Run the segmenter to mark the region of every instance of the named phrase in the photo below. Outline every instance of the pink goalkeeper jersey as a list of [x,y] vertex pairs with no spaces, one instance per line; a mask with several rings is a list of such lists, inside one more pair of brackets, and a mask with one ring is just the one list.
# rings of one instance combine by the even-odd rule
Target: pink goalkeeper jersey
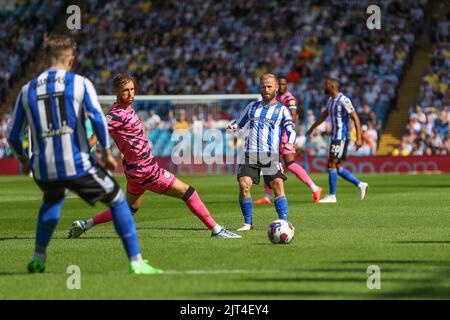
[[292,109],[297,110],[297,102],[294,96],[288,91],[287,91],[282,94],[277,96],[277,101],[279,102],[291,110]]
[[145,177],[153,173],[157,165],[151,152],[150,143],[144,134],[143,125],[135,111],[131,108],[125,109],[117,103],[114,103],[106,116],[108,124],[108,129],[118,148],[123,155],[123,166],[126,177],[137,179]]

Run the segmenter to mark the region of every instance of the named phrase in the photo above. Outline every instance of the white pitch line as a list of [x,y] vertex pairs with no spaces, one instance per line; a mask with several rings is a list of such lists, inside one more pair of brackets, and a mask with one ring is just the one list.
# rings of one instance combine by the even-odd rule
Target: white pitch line
[[206,274],[204,275],[211,274],[273,274],[294,273],[298,273],[297,271],[293,270],[255,270],[235,269],[231,269],[229,270],[165,270],[163,274],[186,274],[199,275]]

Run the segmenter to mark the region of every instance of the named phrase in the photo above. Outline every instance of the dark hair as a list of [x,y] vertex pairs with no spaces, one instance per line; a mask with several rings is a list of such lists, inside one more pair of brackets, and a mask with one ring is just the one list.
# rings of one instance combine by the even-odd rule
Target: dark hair
[[68,35],[60,34],[53,34],[55,33],[50,34],[44,33],[44,48],[45,54],[48,58],[53,59],[57,59],[64,58],[63,55],[64,51],[71,50],[76,51],[76,43],[72,37]]

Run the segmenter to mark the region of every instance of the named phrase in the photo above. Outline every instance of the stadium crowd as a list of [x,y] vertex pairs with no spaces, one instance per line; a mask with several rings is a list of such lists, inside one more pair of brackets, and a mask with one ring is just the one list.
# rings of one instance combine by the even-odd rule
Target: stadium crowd
[[432,52],[432,56],[430,65],[423,75],[418,98],[415,105],[410,108],[409,119],[404,135],[400,144],[392,150],[392,154],[401,156],[416,155],[446,155],[450,154],[450,136],[449,132],[450,128],[449,124],[450,120],[450,92],[449,88],[450,80],[450,8],[444,8],[447,10],[432,19],[432,24],[430,30],[430,39],[433,43]]
[[[299,99],[300,105],[310,107],[307,115],[309,126],[324,106],[322,83],[326,77],[339,78],[342,92],[350,97],[360,116],[364,131],[364,145],[356,155],[375,155],[381,129],[386,116],[395,102],[398,86],[413,54],[413,44],[423,25],[426,0],[412,0],[407,3],[395,0],[382,1],[383,29],[370,31],[366,26],[368,1],[345,1],[289,0],[282,3],[240,0],[221,2],[194,0],[182,1],[138,1],[130,3],[123,0],[106,1],[100,0],[88,0],[88,6],[83,12],[81,30],[74,32],[78,45],[76,71],[93,80],[99,94],[112,94],[112,76],[117,72],[129,71],[138,79],[137,93],[145,94],[257,93],[259,89],[258,77],[266,71],[287,75],[290,91]],[[207,121],[209,126],[218,126],[214,122],[237,117],[242,105],[225,106],[221,114],[197,114],[197,120],[188,115],[180,126],[189,129],[195,121]],[[174,112],[158,107],[153,111],[155,115],[142,114],[142,120],[157,123],[160,130],[171,130],[176,121]],[[326,153],[329,124],[324,124],[323,129],[311,141],[311,153],[321,155]],[[300,125],[298,146],[304,148],[305,125]],[[13,33],[7,32],[7,39],[14,39]]]
[[60,0],[48,0],[42,1],[34,0],[30,1],[18,0],[12,10],[3,10],[0,7],[0,108],[5,101],[13,85],[24,73],[29,62],[35,59],[43,37],[44,33],[52,28],[56,22],[56,18],[62,10],[64,1]]

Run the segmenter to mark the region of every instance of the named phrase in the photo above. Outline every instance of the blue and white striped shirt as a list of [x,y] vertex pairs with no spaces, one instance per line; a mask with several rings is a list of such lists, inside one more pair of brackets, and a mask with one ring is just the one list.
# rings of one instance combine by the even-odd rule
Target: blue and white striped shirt
[[109,148],[110,144],[106,121],[97,97],[96,91],[92,83],[86,78],[60,68],[53,68],[44,72],[23,86],[17,98],[12,121],[9,128],[8,141],[13,150],[19,157],[24,155],[22,136],[28,126],[30,127],[32,148],[31,167],[35,178],[40,181],[52,181],[78,178],[86,174],[95,163],[89,152],[88,141],[86,136],[85,119],[86,111],[91,121],[96,135],[102,147]]
[[238,129],[242,129],[248,125],[246,135],[244,151],[247,153],[255,152],[278,153],[283,129],[285,129],[288,136],[288,142],[294,145],[296,138],[296,134],[291,114],[287,107],[278,102],[275,102],[269,105],[263,105],[263,101],[256,101],[247,105],[239,119],[232,122]]
[[349,114],[355,111],[350,99],[341,93],[339,93],[336,98],[330,97],[327,103],[327,109],[331,122],[332,126],[331,141],[340,140],[347,140],[349,137],[349,130],[348,126],[349,118]]

